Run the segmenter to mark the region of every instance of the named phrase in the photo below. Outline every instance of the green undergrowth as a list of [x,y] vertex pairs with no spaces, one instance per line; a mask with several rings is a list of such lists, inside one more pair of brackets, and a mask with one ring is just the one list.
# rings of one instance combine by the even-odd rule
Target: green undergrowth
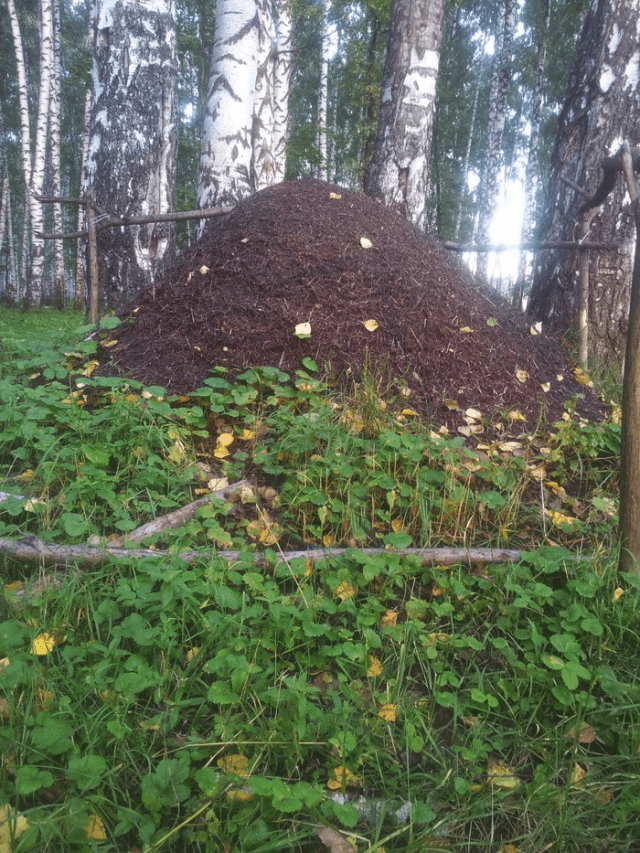
[[[0,541],[120,545],[141,525],[192,502],[223,482],[245,481],[236,498],[210,500],[178,528],[162,530],[100,568],[77,568],[72,563],[45,570],[5,557],[0,620],[0,850],[77,851],[370,851],[629,851],[640,843],[640,709],[638,587],[634,577],[616,577],[615,533],[619,426],[583,422],[570,411],[545,434],[514,434],[495,422],[471,444],[420,421],[407,398],[382,401],[373,383],[362,383],[348,397],[327,387],[312,359],[292,376],[276,369],[251,369],[236,377],[217,369],[188,397],[169,397],[162,388],[96,375],[95,341],[74,337],[45,351],[22,350],[0,377]],[[411,549],[441,546],[518,548],[522,556],[514,563],[485,562],[473,567],[425,564]],[[327,549],[321,560],[290,552]],[[200,553],[190,564],[179,556],[183,548]]]

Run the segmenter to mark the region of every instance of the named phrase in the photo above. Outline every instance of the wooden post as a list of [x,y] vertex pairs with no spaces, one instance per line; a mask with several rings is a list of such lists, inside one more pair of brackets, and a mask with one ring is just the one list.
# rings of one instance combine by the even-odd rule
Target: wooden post
[[[579,362],[583,369],[587,371],[588,353],[589,349],[588,332],[589,280],[589,248],[582,248],[578,250],[579,256],[579,295],[578,318],[579,346]],[[584,213],[579,224],[579,239],[581,243],[586,239],[593,219],[599,212],[599,208],[594,208]]]
[[636,241],[627,336],[622,399],[620,481],[619,539],[620,545],[619,570],[640,572],[640,213],[637,187],[629,145],[625,142],[622,149],[622,169],[627,182],[636,229]]
[[89,277],[89,319],[91,323],[96,324],[99,316],[98,309],[98,262],[97,255],[96,218],[96,212],[94,206],[95,195],[93,186],[88,188],[86,196],[86,214],[88,233]]

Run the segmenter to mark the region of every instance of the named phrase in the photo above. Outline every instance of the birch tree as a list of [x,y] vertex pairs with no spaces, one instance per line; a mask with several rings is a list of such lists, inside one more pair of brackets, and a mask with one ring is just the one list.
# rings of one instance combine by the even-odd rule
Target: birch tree
[[[60,109],[61,29],[59,0],[53,0],[52,5],[53,38],[52,51],[52,69],[49,106],[50,114],[50,148],[52,175],[52,194],[58,198],[61,194]],[[63,247],[61,239],[55,239],[54,244],[53,275],[53,290],[55,302],[59,307],[63,307],[65,299],[65,280]],[[58,233],[63,232],[62,206],[59,201],[53,204],[54,224],[54,230]]]
[[[543,240],[555,242],[573,240],[584,199],[578,188],[583,188],[594,201],[599,214],[591,221],[588,242],[616,242],[621,248],[589,253],[588,276],[591,290],[585,312],[591,355],[604,364],[618,365],[622,362],[628,318],[635,232],[633,218],[623,210],[626,191],[623,181],[619,180],[613,191],[599,199],[596,190],[600,183],[602,160],[617,153],[624,138],[637,145],[640,114],[638,91],[640,79],[640,52],[637,35],[640,30],[640,0],[592,0],[580,36],[558,125],[541,233]],[[545,321],[560,332],[577,328],[580,312],[578,253],[547,249],[536,257],[528,311],[533,319]]]
[[7,0],[7,4],[13,37],[20,106],[22,163],[26,190],[24,240],[26,245],[29,231],[28,222],[30,218],[31,236],[30,268],[28,280],[27,298],[30,306],[40,305],[42,299],[44,274],[44,240],[38,235],[43,229],[43,207],[37,196],[42,195],[45,171],[45,151],[47,138],[50,92],[53,69],[53,21],[51,0],[41,0],[40,7],[41,18],[40,35],[40,84],[36,123],[35,145],[33,160],[31,154],[31,136],[25,60],[18,18],[13,0]]
[[252,165],[254,104],[259,46],[260,19],[257,0],[216,0],[216,25],[202,135],[202,144],[198,178],[197,204],[199,208],[234,205],[253,193]]
[[258,17],[259,23],[257,60],[252,132],[253,138],[253,167],[254,189],[259,190],[275,183],[275,158],[274,154],[275,122],[275,103],[276,35],[271,0],[258,0]]
[[441,44],[444,30],[444,0],[395,0],[388,42],[377,132],[365,190],[369,195],[399,209],[418,228],[424,230],[427,224],[427,204],[436,102],[436,92]]
[[[94,187],[96,204],[110,213],[121,216],[140,216],[171,212],[175,209],[177,128],[176,85],[177,64],[176,43],[176,0],[154,0],[153,4],[138,0],[98,0],[96,6],[93,53],[93,98],[89,152],[87,167],[87,187]],[[98,234],[100,303],[105,307],[122,308],[140,291],[153,286],[156,275],[173,253],[175,245],[175,224],[166,222],[106,229]]]
[[292,18],[288,0],[276,0],[276,59],[274,75],[273,115],[273,146],[274,182],[278,183],[284,180],[285,174],[287,145],[289,132],[289,101],[292,65]]
[[322,39],[320,73],[318,95],[317,128],[318,127],[317,143],[320,159],[317,176],[320,180],[328,181],[327,115],[328,107],[328,85],[330,52],[331,48],[329,33],[329,0],[324,0],[324,9]]

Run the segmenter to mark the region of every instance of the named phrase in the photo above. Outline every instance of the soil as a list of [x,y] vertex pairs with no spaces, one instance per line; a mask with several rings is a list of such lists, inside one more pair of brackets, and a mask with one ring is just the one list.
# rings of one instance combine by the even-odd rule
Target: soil
[[[123,319],[130,319],[116,331],[117,344],[104,353],[106,369],[134,377],[149,385],[163,385],[169,393],[186,394],[200,385],[214,366],[226,366],[232,373],[250,366],[276,366],[290,373],[301,367],[305,355],[330,368],[331,376],[359,380],[365,367],[374,377],[384,375],[408,388],[412,396],[399,398],[403,404],[455,429],[465,423],[464,413],[470,406],[486,416],[515,409],[527,417],[521,428],[532,430],[543,413],[550,421],[560,417],[567,400],[581,394],[577,409],[585,417],[599,419],[604,411],[591,391],[577,380],[561,343],[549,333],[533,335],[523,318],[490,289],[480,285],[464,267],[434,241],[415,231],[403,217],[365,196],[316,180],[287,182],[259,192],[227,214],[210,220],[202,238],[183,253],[150,291],[142,293]],[[302,340],[293,333],[297,324],[310,323],[311,336]],[[373,332],[363,324],[371,319],[378,324]]]

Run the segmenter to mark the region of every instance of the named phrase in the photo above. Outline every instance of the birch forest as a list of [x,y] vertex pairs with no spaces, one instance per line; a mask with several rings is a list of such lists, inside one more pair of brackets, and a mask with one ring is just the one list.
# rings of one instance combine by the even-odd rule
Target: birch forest
[[[232,205],[272,183],[311,176],[371,195],[400,210],[412,223],[463,254],[471,269],[537,320],[578,325],[581,309],[572,283],[578,254],[549,250],[544,242],[567,243],[577,238],[575,211],[601,182],[600,164],[628,137],[633,147],[639,109],[637,44],[627,35],[637,26],[640,1],[580,0],[455,0],[364,0],[166,0],[153,4],[120,0],[6,0],[1,4],[0,147],[0,297],[9,304],[82,306],[87,298],[84,206],[63,200],[92,198],[100,216],[137,218]],[[104,307],[121,307],[139,290],[151,285],[159,268],[198,237],[206,221],[189,219],[99,230],[100,299]],[[620,359],[629,294],[630,262],[590,254],[599,290],[584,320],[596,352],[606,360]],[[600,244],[632,245],[631,219],[613,226],[624,196],[621,188],[595,227]],[[486,247],[509,243],[511,251],[485,252]]]

